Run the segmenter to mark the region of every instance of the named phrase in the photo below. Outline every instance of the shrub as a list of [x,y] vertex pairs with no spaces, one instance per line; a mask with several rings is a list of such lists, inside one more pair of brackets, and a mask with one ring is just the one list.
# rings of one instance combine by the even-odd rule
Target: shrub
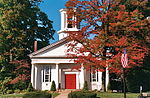
[[1,91],[0,89],[0,93],[2,94],[6,94],[6,93],[8,89],[8,87],[4,87],[4,89],[3,87]]
[[5,79],[1,81],[0,82],[0,93],[3,94],[7,93],[8,88],[9,90],[8,86],[9,88],[9,83],[11,80],[11,78],[9,77],[5,77]]
[[21,93],[26,93],[30,91],[24,90],[22,90]]
[[29,83],[27,90],[29,92],[33,91],[35,89],[32,87],[32,83]]
[[56,86],[54,81],[52,81],[51,89],[49,90],[53,91],[56,91]]
[[68,94],[68,98],[98,98],[96,97],[97,95],[97,94],[93,92],[87,91],[74,91],[76,92],[72,92]]
[[6,93],[8,94],[12,94],[13,92],[13,90],[7,90]]
[[108,90],[112,90],[111,87],[110,83],[109,81],[107,88]]
[[23,95],[23,98],[52,98],[52,95],[51,94],[44,91],[39,91],[35,92],[29,92]]
[[18,83],[13,84],[13,89],[17,89],[22,90],[27,89],[28,85],[28,83],[20,80],[21,81],[16,82]]
[[84,86],[82,90],[85,91],[89,90],[88,89],[88,84],[86,80],[84,83]]
[[14,90],[14,93],[18,93],[22,92],[18,89]]

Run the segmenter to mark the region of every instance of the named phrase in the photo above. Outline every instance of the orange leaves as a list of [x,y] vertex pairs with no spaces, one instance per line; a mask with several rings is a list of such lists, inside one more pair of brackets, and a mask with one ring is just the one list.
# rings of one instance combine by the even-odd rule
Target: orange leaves
[[116,51],[120,49],[117,47],[126,47],[128,44],[127,37],[125,36],[118,36],[120,37],[113,35],[111,36],[109,36],[109,42],[106,43],[107,46],[112,47],[116,47]]
[[9,63],[13,64],[17,65],[17,66],[13,72],[14,74],[15,72],[16,76],[10,83],[10,84],[14,84],[20,81],[26,81],[30,79],[30,70],[29,72],[30,68],[30,65],[27,61],[23,60],[18,61],[20,60],[15,60]]
[[116,11],[116,13],[117,13],[115,17],[117,20],[121,20],[122,21],[128,17],[129,17],[129,12],[127,12],[123,10],[119,11]]
[[98,9],[103,9],[105,7],[103,6],[98,6]]
[[68,0],[70,1],[66,2],[65,6],[70,8],[71,7],[75,7],[76,5],[79,1],[77,0]]
[[80,30],[84,32],[88,30],[89,26],[85,26]]
[[124,11],[126,9],[125,5],[119,5],[120,10]]
[[137,1],[139,0],[131,0],[131,4],[135,6],[145,6],[147,2],[147,0]]
[[10,80],[10,84],[15,84],[19,82],[20,81],[24,81],[28,80],[30,76],[25,74],[21,74],[23,75],[20,75],[11,81]]
[[[81,32],[71,32],[69,33],[69,37],[73,40],[78,42],[82,44],[84,46],[76,48],[76,53],[78,54],[82,54],[81,56],[73,54],[77,59],[76,58],[76,62],[80,64],[84,64],[86,66],[90,66],[92,65],[101,69],[104,68],[109,67],[109,71],[120,73],[120,69],[122,68],[121,63],[121,58],[122,50],[126,47],[129,60],[129,67],[127,68],[131,68],[135,66],[140,66],[142,61],[143,61],[144,56],[148,53],[149,48],[146,44],[150,38],[149,37],[149,22],[150,24],[149,19],[144,19],[143,16],[142,11],[141,13],[139,9],[135,9],[139,6],[144,6],[145,2],[146,1],[140,2],[136,0],[125,2],[131,5],[136,5],[136,8],[131,10],[125,5],[121,3],[120,4],[121,0],[113,0],[109,2],[105,1],[102,3],[97,1],[100,1],[98,0],[84,0],[82,1],[78,1],[77,5],[75,6],[81,10],[77,13],[80,13],[76,16],[80,18],[82,27],[81,28]],[[97,35],[93,38],[89,39],[89,34],[95,34]],[[78,44],[76,44],[70,45],[74,47]],[[72,1],[74,0],[69,0]]]
[[124,47],[127,46],[127,38],[128,37],[124,36],[119,39],[118,40],[116,44],[115,42],[116,45],[114,46],[120,46]]

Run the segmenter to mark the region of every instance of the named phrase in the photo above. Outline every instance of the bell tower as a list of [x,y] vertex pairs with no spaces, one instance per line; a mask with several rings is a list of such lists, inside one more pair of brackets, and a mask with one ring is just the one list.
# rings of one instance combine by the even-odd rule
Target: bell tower
[[68,23],[68,20],[76,20],[76,17],[68,18],[67,15],[68,17],[67,13],[67,9],[62,9],[60,10],[61,18],[61,30],[58,31],[59,36],[59,40],[63,39],[63,38],[67,37],[68,34],[65,33],[65,31],[79,31],[78,27],[77,26],[77,25],[72,24],[74,23]]

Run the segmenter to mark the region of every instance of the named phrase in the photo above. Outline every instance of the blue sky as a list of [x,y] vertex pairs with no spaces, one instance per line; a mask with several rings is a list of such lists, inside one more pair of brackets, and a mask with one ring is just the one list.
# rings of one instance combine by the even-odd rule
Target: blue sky
[[56,34],[54,36],[55,40],[51,40],[50,44],[51,43],[58,41],[58,36],[57,31],[61,30],[60,29],[60,14],[59,10],[66,7],[65,6],[66,1],[69,1],[67,0],[43,0],[43,1],[40,5],[40,9],[47,14],[49,19],[53,21],[53,27],[56,31]]

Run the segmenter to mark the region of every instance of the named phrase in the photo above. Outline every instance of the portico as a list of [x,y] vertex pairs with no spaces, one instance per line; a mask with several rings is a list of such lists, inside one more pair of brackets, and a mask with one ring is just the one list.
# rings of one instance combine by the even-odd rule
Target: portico
[[[84,81],[84,73],[85,73],[83,68],[81,68],[81,71],[76,69],[72,69],[72,68],[74,65],[75,64],[70,62],[68,63],[64,62],[54,63],[47,62],[46,64],[39,61],[39,62],[36,61],[38,61],[39,60],[35,60],[37,63],[33,62],[32,63],[31,80],[32,84],[35,89],[42,90],[50,90],[51,84],[54,79],[56,86],[57,90],[58,88],[65,89],[81,89],[83,87]],[[71,80],[73,81],[70,81]],[[72,87],[73,86],[75,87]]]

